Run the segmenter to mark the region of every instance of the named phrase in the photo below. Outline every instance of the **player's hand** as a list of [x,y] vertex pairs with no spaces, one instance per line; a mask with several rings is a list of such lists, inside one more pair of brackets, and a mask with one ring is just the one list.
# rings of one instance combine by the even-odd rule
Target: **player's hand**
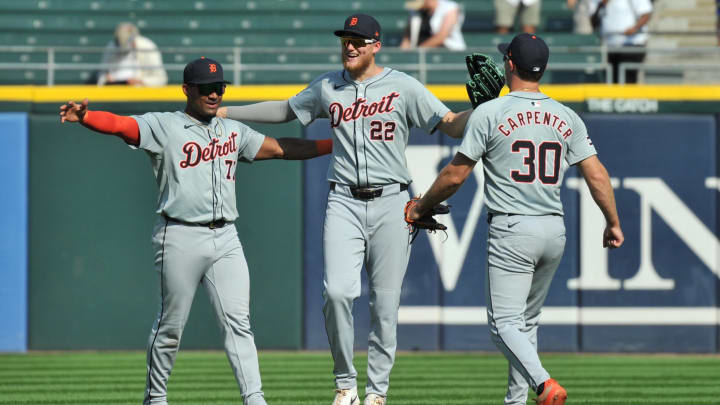
[[620,247],[624,241],[624,236],[622,231],[619,225],[613,226],[608,225],[605,229],[603,235],[603,247],[611,249]]
[[417,210],[417,205],[418,204],[414,203],[408,207],[407,218],[414,221],[420,218],[421,218],[420,212],[419,214]]
[[82,122],[83,119],[87,111],[88,101],[86,97],[80,104],[70,101],[67,104],[60,106],[61,123],[67,122]]
[[216,116],[222,118],[227,118],[227,107],[219,107],[216,113]]

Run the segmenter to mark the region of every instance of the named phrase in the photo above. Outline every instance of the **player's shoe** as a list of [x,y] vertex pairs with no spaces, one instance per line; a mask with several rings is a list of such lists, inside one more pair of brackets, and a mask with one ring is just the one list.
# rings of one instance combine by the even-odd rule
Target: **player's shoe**
[[335,389],[336,395],[332,405],[360,405],[360,401],[357,394],[357,389],[358,388],[354,387],[349,389]]
[[364,405],[385,405],[386,403],[386,398],[376,394],[371,393],[366,396],[364,403]]
[[551,378],[544,382],[544,389],[541,395],[536,398],[537,405],[564,405],[567,398],[567,393],[565,389],[555,380]]

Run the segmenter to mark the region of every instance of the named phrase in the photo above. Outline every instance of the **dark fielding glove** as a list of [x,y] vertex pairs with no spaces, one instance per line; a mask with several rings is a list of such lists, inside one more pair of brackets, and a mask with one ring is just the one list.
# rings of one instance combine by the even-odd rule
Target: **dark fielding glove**
[[412,243],[419,232],[420,229],[424,229],[431,233],[438,231],[439,230],[444,231],[448,228],[443,224],[438,222],[434,217],[436,215],[449,214],[449,206],[444,204],[439,204],[435,206],[427,212],[421,217],[415,220],[409,219],[409,213],[413,206],[417,204],[419,197],[415,197],[406,203],[404,212],[404,216],[410,230],[413,235],[411,242]]
[[485,102],[497,98],[505,83],[504,70],[495,63],[493,59],[483,54],[474,53],[465,57],[468,70],[471,79],[466,82],[466,87],[473,109]]

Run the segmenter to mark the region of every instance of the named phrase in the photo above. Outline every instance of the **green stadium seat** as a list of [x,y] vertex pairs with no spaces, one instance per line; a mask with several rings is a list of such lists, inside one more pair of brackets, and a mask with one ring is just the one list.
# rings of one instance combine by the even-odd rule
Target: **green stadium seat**
[[73,70],[55,71],[55,84],[82,84],[95,83],[97,82],[94,70],[88,69],[90,70]]
[[[541,10],[541,21],[537,31],[548,31],[555,32],[572,31],[573,25],[573,11],[568,9],[566,5],[566,0],[543,0]],[[495,30],[494,21],[495,15],[494,2],[491,0],[483,0],[479,1],[466,1],[463,3],[466,17],[463,27],[463,32],[491,32]],[[517,25],[515,29],[520,29]]]
[[581,70],[576,71],[547,71],[543,76],[541,84],[561,84],[584,83],[605,83],[606,79],[604,70],[597,70],[588,72]]
[[90,33],[84,32],[80,34],[71,32],[58,33],[46,32],[39,33],[15,31],[11,32],[4,32],[0,31],[0,44],[7,45],[53,46],[70,46],[105,47],[112,37],[112,32],[110,31],[104,33],[98,32]]
[[[287,84],[308,83],[327,70],[321,70],[315,71],[311,70],[291,71],[269,71],[246,71],[241,73],[241,84]],[[227,75],[231,74],[229,71]]]
[[280,1],[258,0],[155,0],[133,1],[105,0],[66,0],[62,1],[40,0],[12,1],[8,0],[0,0],[0,9],[10,11],[53,12],[75,13],[80,12],[94,13],[119,12],[150,12],[154,11],[175,12],[197,12],[212,11],[235,12],[281,11],[304,12],[365,12],[369,13],[405,11],[402,2],[398,1],[370,0],[355,0],[351,2],[335,1],[301,0],[284,0]]
[[[552,46],[596,46],[600,45],[600,41],[598,37],[594,35],[585,35],[570,33],[559,33],[539,32],[538,35],[542,37],[551,49],[552,53]],[[468,47],[494,47],[503,42],[510,42],[514,36],[513,34],[503,35],[487,33],[466,33],[464,36]]]
[[[241,47],[240,61],[247,65],[314,65],[314,69],[299,69],[291,71],[254,69],[242,72],[242,83],[290,83],[307,82],[324,70],[340,69],[339,41],[331,32],[340,27],[345,17],[352,12],[364,12],[375,15],[384,27],[384,50],[378,58],[378,64],[397,68],[417,76],[418,53],[391,49],[400,43],[408,14],[400,0],[278,0],[154,0],[132,1],[97,0],[0,0],[0,45],[11,45],[43,47],[83,47],[82,51],[56,49],[55,64],[91,64],[100,62],[103,48],[112,40],[114,28],[119,22],[128,21],[136,23],[144,35],[151,39],[161,48],[171,83],[181,82],[181,71],[176,68],[201,55],[214,58],[225,64],[235,63],[234,47]],[[598,37],[570,34],[573,13],[566,8],[566,0],[543,0],[540,30],[551,48],[551,63],[596,63],[601,61]],[[463,5],[466,15],[464,27],[466,41],[471,49],[481,49],[500,61],[500,55],[494,48],[498,43],[509,41],[513,35],[494,35],[494,0],[459,0]],[[47,52],[27,52],[23,50],[0,54],[0,63],[47,63]],[[0,81],[7,83],[45,83],[46,73],[39,71],[17,72],[2,70]],[[429,50],[424,61],[430,65],[462,65],[464,52]],[[548,78],[565,82],[585,78],[594,81],[604,79],[604,73],[579,70],[547,72]],[[453,68],[444,70],[430,69],[427,74],[429,83],[462,83],[464,72]],[[94,73],[83,70],[66,70],[55,73],[56,83],[84,83]],[[324,48],[314,52],[311,48]],[[301,49],[307,52],[293,52]]]
[[81,63],[85,64],[92,63],[101,63],[102,59],[102,52],[83,52],[61,51],[57,51],[55,54],[55,62],[58,63],[68,64],[73,63]]
[[0,69],[0,84],[7,85],[28,85],[32,84],[39,85],[43,85],[47,83],[47,75],[46,71],[42,70],[4,69]]
[[[0,52],[0,63],[46,63],[48,58],[47,56],[47,52]],[[0,75],[1,75],[3,71],[0,71]]]

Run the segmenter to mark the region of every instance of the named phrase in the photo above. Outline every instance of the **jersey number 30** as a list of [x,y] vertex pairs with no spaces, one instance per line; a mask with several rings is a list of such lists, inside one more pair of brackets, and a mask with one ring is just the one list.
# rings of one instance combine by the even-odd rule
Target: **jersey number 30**
[[[542,142],[537,148],[537,154],[534,142],[529,140],[518,140],[512,144],[511,149],[513,153],[523,153],[523,163],[526,169],[522,171],[516,170],[511,170],[511,177],[514,181],[524,183],[533,183],[537,177],[542,184],[553,185],[558,183],[560,170],[560,161],[562,154],[562,145],[557,142]],[[548,154],[552,155],[551,160],[552,164],[551,173],[548,173]]]

